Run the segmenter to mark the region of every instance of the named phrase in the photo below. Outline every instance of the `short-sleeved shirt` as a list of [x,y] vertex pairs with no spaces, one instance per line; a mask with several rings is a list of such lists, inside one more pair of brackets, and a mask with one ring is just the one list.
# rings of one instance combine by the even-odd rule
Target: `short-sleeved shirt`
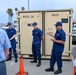
[[0,30],[0,62],[5,60],[6,59],[5,52],[4,51],[9,49],[11,46],[9,39],[5,31],[1,29]]
[[[63,29],[58,30],[60,31],[57,30],[54,37],[56,40],[60,40],[65,42],[66,40],[66,35]],[[58,52],[63,52],[64,48],[64,44],[60,44],[55,42],[53,44],[53,50],[57,51]]]
[[[16,30],[13,28],[10,29],[9,27],[6,31],[7,35],[8,35],[9,39],[15,34],[16,34]],[[17,41],[14,39],[16,38],[12,39],[12,41]]]
[[33,38],[33,44],[41,44],[41,38],[43,35],[42,29],[41,31],[38,27],[36,30],[35,28],[32,32]]

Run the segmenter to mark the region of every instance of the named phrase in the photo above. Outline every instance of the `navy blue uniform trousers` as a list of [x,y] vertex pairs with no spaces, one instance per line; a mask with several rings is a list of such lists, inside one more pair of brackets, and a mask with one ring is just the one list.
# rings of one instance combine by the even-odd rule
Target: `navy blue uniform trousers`
[[12,47],[9,49],[10,54],[9,55],[10,58],[12,54],[12,50],[13,52],[13,53],[16,60],[18,56],[17,55],[16,47],[16,43],[15,42],[11,42]]
[[59,68],[57,69],[62,68],[62,52],[59,52],[52,50],[52,53],[50,61],[50,66],[54,66],[55,62],[57,62],[57,67]]
[[40,48],[41,50],[41,44],[32,44],[32,52],[34,57],[34,61],[35,59],[36,61],[38,56],[38,60],[41,60],[41,53]]

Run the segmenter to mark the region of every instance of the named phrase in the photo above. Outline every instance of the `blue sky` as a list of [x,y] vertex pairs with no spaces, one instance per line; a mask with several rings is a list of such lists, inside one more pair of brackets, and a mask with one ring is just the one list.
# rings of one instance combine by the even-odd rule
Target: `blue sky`
[[[29,0],[29,6],[30,10],[46,10],[51,9],[49,10],[54,9],[66,9],[73,8],[74,12],[73,13],[73,18],[76,18],[75,13],[76,15],[76,0]],[[25,7],[25,10],[28,10],[28,0],[1,0],[0,3],[0,23],[7,23],[8,21],[8,13],[7,15],[6,11],[8,8],[12,8],[14,13],[13,20],[13,21],[16,20],[16,15],[14,10],[16,6],[18,9],[19,10],[21,10],[21,7]]]

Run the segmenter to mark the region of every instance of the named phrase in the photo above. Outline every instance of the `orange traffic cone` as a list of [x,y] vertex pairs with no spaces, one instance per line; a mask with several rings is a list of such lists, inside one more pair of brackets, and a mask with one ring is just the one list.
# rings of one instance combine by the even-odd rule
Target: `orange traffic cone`
[[21,54],[20,61],[20,67],[19,72],[15,75],[28,75],[28,72],[24,72],[24,69],[23,58]]
[[76,67],[74,65],[74,75],[76,75]]

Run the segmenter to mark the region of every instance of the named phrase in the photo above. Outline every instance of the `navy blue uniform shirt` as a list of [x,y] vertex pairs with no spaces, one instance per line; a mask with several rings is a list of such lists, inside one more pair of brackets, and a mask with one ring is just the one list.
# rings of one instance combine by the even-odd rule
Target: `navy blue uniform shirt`
[[[66,35],[63,29],[59,30],[60,31],[57,30],[54,37],[56,40],[60,40],[65,42],[66,40]],[[64,48],[64,44],[60,44],[55,42],[53,44],[53,50],[57,51],[58,52],[63,52]]]
[[[15,34],[16,34],[16,30],[13,28],[9,29],[9,27],[6,31],[7,35],[8,35],[9,39]],[[16,41],[15,38],[14,39],[13,38],[11,42],[14,41]]]
[[41,37],[43,36],[43,32],[38,28],[36,30],[35,28],[32,32],[33,38],[33,44],[41,44]]

